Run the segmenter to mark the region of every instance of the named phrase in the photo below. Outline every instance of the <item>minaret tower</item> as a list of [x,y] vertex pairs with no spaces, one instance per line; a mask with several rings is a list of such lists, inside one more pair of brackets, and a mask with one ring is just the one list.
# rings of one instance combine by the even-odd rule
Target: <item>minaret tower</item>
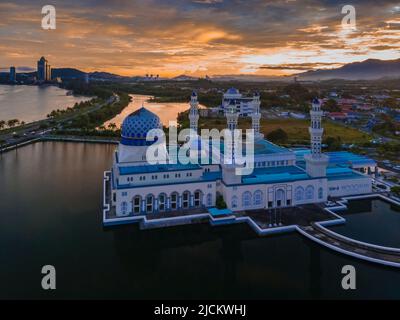
[[225,184],[241,184],[241,176],[236,174],[235,147],[234,133],[237,128],[239,114],[236,108],[235,101],[231,99],[231,101],[226,109],[225,115],[227,120],[228,131],[230,129],[231,141],[225,141],[224,160],[222,164],[222,178]]
[[233,100],[229,103],[229,105],[225,114],[227,119],[227,123],[228,129],[231,133],[232,142],[228,145],[225,146],[227,147],[226,154],[228,155],[232,155],[232,163],[234,163],[235,153],[235,149],[234,144],[235,146],[234,136],[234,132],[237,128],[239,115],[236,109],[236,106]]
[[255,140],[260,139],[261,139],[265,136],[261,133],[260,132],[260,121],[261,117],[260,108],[261,101],[260,100],[260,94],[258,93],[257,92],[254,96],[254,108],[253,112],[251,116],[252,120],[252,128],[254,131],[254,136]]
[[306,164],[306,170],[308,174],[312,177],[326,177],[326,168],[328,164],[328,157],[322,153],[322,138],[324,130],[322,127],[322,118],[323,112],[321,109],[321,104],[319,100],[315,98],[312,103],[312,108],[310,112],[311,120],[311,126],[309,127],[309,131],[311,139],[311,154],[305,156]]
[[199,118],[198,107],[198,101],[196,92],[193,92],[191,96],[190,107],[189,111],[190,129],[197,133],[198,133],[198,122]]

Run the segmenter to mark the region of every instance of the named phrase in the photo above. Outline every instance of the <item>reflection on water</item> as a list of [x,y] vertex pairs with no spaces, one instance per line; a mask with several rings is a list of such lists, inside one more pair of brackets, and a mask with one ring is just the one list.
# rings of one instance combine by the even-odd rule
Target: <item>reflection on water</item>
[[[400,272],[396,269],[387,268],[350,258],[319,246],[295,233],[277,236],[259,237],[245,224],[220,227],[212,227],[206,224],[175,227],[155,230],[140,230],[137,225],[109,228],[102,228],[102,172],[111,166],[115,145],[47,142],[31,145],[0,155],[0,298],[131,298],[142,299],[151,298],[166,299],[181,298],[214,299],[219,298],[270,299],[319,298],[399,298]],[[41,267],[46,264],[55,265],[57,272],[57,290],[51,293],[41,290]],[[347,264],[354,265],[357,271],[357,291],[348,292],[341,289],[341,268]]]
[[[143,106],[152,112],[158,115],[160,119],[164,126],[168,126],[171,122],[171,125],[176,125],[177,121],[176,122],[178,113],[188,110],[190,106],[189,103],[162,103],[148,102],[153,96],[139,95],[130,95],[132,98],[132,102],[119,114],[112,119],[103,124],[107,127],[109,123],[113,123],[120,127],[124,119],[133,112],[137,110]],[[205,107],[199,104],[199,108],[203,108]]]
[[41,87],[37,86],[18,86],[0,85],[0,120],[18,119],[21,121],[30,122],[46,118],[47,114],[56,109],[65,109],[73,106],[76,102],[85,101],[91,98],[83,97],[70,96],[65,95],[67,91],[54,86],[45,86]]

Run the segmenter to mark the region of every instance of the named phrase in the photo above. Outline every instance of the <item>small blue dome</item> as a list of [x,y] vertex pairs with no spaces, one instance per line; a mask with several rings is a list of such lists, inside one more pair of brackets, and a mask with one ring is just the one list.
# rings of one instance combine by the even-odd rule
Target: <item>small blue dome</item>
[[151,145],[155,141],[146,141],[146,137],[149,131],[153,129],[162,129],[162,124],[158,116],[146,109],[147,108],[142,107],[134,112],[124,119],[121,129],[121,143],[125,145],[131,145],[140,146]]
[[227,90],[227,94],[233,94],[231,95],[239,94],[239,91],[235,88],[231,87],[233,88],[231,88]]
[[314,98],[312,102],[314,104],[320,104],[320,102],[318,98]]
[[194,97],[198,96],[197,95],[197,94],[194,90],[192,93],[193,98]]

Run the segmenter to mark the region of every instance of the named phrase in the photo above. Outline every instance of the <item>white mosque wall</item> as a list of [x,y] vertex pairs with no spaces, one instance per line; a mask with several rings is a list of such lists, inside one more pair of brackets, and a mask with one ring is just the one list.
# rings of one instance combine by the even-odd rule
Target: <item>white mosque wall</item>
[[328,181],[328,192],[329,196],[335,197],[339,197],[372,193],[372,179],[368,177],[364,178],[360,178],[341,180],[332,180]]
[[266,208],[267,209],[281,207],[290,207],[298,205],[325,202],[327,199],[327,179],[315,179],[313,180],[306,180],[287,183],[265,184],[227,186],[223,185],[220,191],[229,209],[233,211],[240,211]]
[[[146,210],[146,200],[148,196],[153,196],[153,211],[157,212],[159,208],[158,200],[160,195],[165,195],[166,199],[166,209],[172,209],[171,195],[176,194],[177,196],[177,208],[181,208],[183,205],[182,197],[184,192],[190,192],[190,207],[194,207],[194,194],[197,190],[201,192],[201,206],[210,207],[214,207],[216,199],[216,182],[195,182],[197,183],[173,184],[167,186],[163,185],[151,186],[143,186],[135,188],[114,190],[116,193],[116,201],[115,203],[117,216],[124,216],[133,213],[133,199],[138,196],[141,198],[141,214]],[[122,212],[125,205],[126,211]]]

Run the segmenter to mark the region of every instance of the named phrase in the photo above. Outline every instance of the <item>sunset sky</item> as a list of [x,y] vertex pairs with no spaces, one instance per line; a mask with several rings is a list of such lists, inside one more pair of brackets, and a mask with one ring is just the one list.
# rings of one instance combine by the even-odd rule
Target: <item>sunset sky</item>
[[[36,67],[36,61],[43,55],[48,59],[53,67],[73,67],[87,72],[104,71],[130,76],[149,73],[165,76],[175,76],[180,74],[197,75],[245,74],[268,75],[278,75],[296,73],[311,69],[336,67],[346,63],[373,58],[389,60],[400,58],[400,0],[363,0],[347,2],[321,0],[138,0],[77,0],[49,1],[23,0],[10,2],[2,0],[0,4],[0,68],[5,69],[14,64],[19,71],[30,70]],[[41,7],[47,4],[54,5],[57,11],[57,30],[43,30],[41,26]],[[341,26],[343,5],[353,4],[357,13],[357,31],[344,31]]]

